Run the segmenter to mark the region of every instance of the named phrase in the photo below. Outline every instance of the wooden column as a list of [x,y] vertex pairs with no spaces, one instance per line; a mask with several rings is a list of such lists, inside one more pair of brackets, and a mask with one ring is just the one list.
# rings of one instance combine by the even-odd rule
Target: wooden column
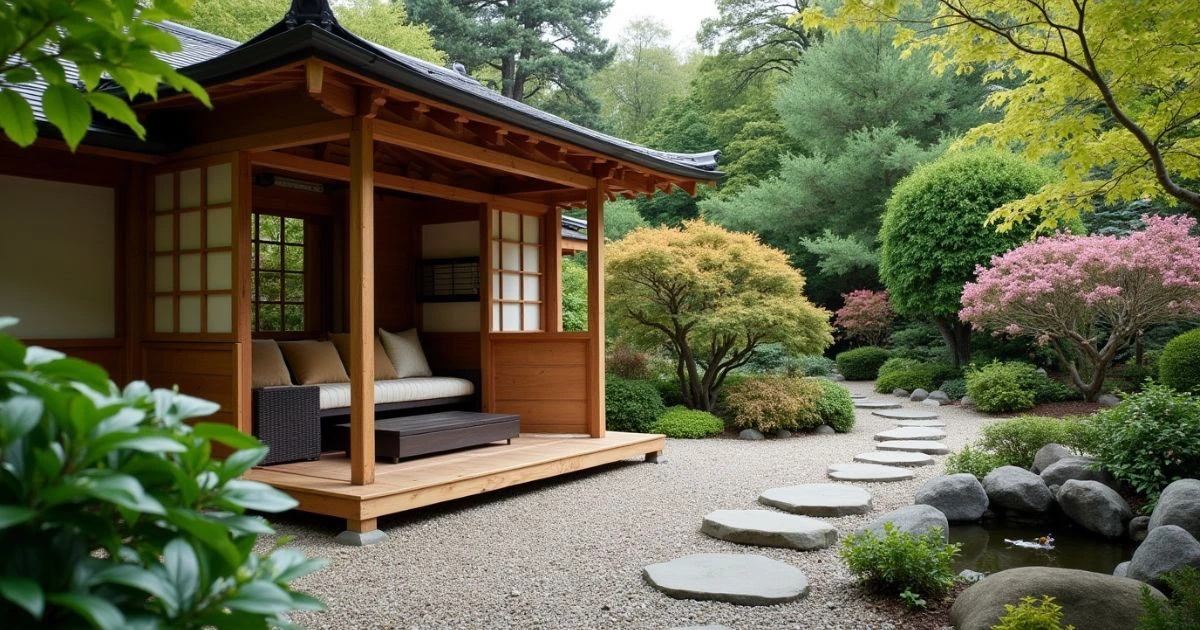
[[562,212],[561,208],[555,207],[547,212],[543,220],[543,244],[544,264],[543,289],[544,293],[543,306],[545,321],[544,332],[562,332],[562,254],[561,237],[562,233],[561,220]]
[[373,142],[374,120],[363,116],[355,116],[352,121],[350,140],[350,169],[348,226],[349,236],[349,278],[347,284],[350,309],[349,329],[350,339],[351,417],[351,482],[356,485],[373,484],[375,475],[374,359],[374,221]]
[[603,220],[604,186],[602,180],[597,179],[594,186],[587,191],[588,291],[588,333],[589,337],[588,368],[589,398],[593,400],[588,406],[587,422],[588,432],[592,437],[603,437],[605,433],[605,365],[604,272],[604,224]]

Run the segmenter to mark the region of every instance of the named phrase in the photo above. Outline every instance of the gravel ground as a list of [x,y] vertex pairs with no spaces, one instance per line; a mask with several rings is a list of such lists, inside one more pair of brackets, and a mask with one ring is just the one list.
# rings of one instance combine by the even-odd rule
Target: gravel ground
[[[827,436],[801,434],[789,439],[754,442],[727,439],[667,440],[667,464],[655,465],[632,460],[381,519],[380,526],[391,538],[380,546],[350,549],[332,542],[343,522],[296,513],[273,517],[280,533],[297,537],[293,545],[332,562],[326,569],[297,581],[295,586],[327,602],[328,612],[297,615],[294,620],[310,628],[664,628],[721,623],[737,630],[756,628],[851,629],[904,628],[894,608],[864,601],[833,548],[810,552],[740,546],[699,534],[702,515],[719,508],[766,509],[755,501],[760,491],[775,486],[827,482],[826,465],[849,461],[860,452],[874,450],[873,434],[895,425],[860,409],[853,433]],[[700,552],[757,553],[801,567],[812,583],[808,598],[784,605],[753,607],[669,598],[646,585],[640,574],[644,565]],[[943,456],[936,465],[916,468],[916,478],[906,482],[861,484],[873,493],[873,513],[830,520],[843,536],[881,513],[910,503],[921,483],[943,470]],[[974,438],[982,426],[994,420],[957,407],[941,407],[951,451]],[[848,383],[852,392],[870,394],[870,383]],[[905,407],[929,409],[905,400]]]

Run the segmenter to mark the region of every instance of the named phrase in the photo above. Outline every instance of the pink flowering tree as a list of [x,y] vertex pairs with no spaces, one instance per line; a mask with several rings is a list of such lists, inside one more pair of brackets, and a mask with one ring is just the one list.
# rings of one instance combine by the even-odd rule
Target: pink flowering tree
[[844,306],[835,313],[835,325],[843,329],[848,338],[866,345],[882,345],[887,339],[896,315],[890,306],[887,291],[856,290],[843,295]]
[[1145,229],[1125,237],[1060,235],[1042,238],[993,258],[989,268],[978,267],[976,280],[965,285],[960,318],[978,329],[1034,337],[1039,343],[1051,345],[1069,371],[1073,385],[1091,402],[1101,392],[1106,374],[1117,352],[1134,341],[1138,332],[1148,326],[1200,315],[1200,239],[1188,233],[1197,221],[1188,217],[1143,217]]

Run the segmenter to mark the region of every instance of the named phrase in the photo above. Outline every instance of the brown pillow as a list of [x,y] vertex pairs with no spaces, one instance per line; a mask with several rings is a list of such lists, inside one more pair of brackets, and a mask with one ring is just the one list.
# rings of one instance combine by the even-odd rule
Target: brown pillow
[[292,385],[290,376],[279,347],[274,339],[252,340],[252,387],[257,388]]
[[[393,366],[378,337],[376,337],[374,355],[375,369],[374,380],[393,380],[399,378]],[[334,345],[347,371],[350,369],[350,362],[349,333],[330,333],[329,338]]]
[[280,348],[298,384],[307,385],[329,383],[344,383],[350,380],[334,346],[331,342],[307,340],[281,343]]

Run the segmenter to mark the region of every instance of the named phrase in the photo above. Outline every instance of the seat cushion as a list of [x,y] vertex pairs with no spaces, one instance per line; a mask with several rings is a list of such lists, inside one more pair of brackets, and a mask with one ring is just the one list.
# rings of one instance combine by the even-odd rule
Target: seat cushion
[[303,385],[331,383],[349,383],[349,377],[333,344],[329,341],[315,341],[308,340],[279,343],[280,348],[297,383]]
[[252,340],[252,388],[259,388],[292,385],[291,378],[279,347],[275,340],[270,339]]
[[[470,380],[448,377],[415,377],[409,378],[374,382],[375,404],[410,402],[452,397],[468,396],[474,393],[474,386]],[[350,407],[350,383],[320,384],[320,410],[344,408]]]
[[398,333],[393,333],[380,329],[379,337],[395,369],[397,378],[403,379],[411,377],[430,377],[432,373],[421,346],[417,330],[411,329]]
[[[391,380],[399,378],[389,357],[382,345],[378,337],[375,337],[375,355],[374,360],[375,366],[374,380],[380,381],[385,380]],[[336,348],[348,372],[350,368],[350,342],[348,333],[330,333],[329,338]]]

